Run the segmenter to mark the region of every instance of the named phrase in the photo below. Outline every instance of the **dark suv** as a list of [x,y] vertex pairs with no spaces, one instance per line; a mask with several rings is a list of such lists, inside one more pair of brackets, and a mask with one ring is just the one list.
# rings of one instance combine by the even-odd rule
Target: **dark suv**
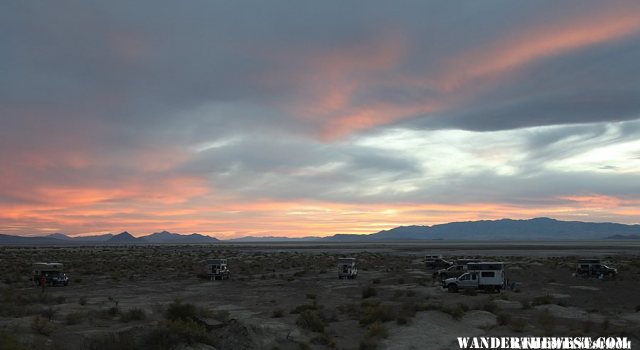
[[434,279],[438,278],[440,280],[444,280],[448,278],[457,277],[458,277],[467,272],[466,265],[457,264],[449,267],[445,269],[437,270],[439,271],[435,272],[433,277]]
[[[44,276],[47,285],[56,286],[67,286],[69,282],[69,278],[67,277],[65,273],[57,271],[53,271],[49,272],[42,272],[41,276]],[[37,285],[41,284],[41,277],[34,276],[34,281]]]
[[440,256],[427,255],[425,258],[425,264],[427,269],[438,269],[445,268],[449,267],[453,265],[453,263],[446,260]]
[[615,277],[617,274],[617,269],[608,266],[603,264],[597,263],[579,263],[576,270],[576,274],[582,276],[589,277],[587,276],[608,277]]

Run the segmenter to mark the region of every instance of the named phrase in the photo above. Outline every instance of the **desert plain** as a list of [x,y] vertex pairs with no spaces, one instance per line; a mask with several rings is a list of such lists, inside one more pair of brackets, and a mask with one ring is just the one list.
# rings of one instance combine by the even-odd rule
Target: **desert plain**
[[[457,336],[626,336],[635,348],[640,342],[640,243],[619,241],[590,242],[452,242],[352,243],[255,243],[199,245],[173,245],[0,247],[0,349],[376,349],[458,349]],[[446,259],[469,258],[504,262],[507,278],[515,283],[515,288],[497,293],[471,292],[448,293],[425,265],[425,254],[442,254]],[[29,280],[32,262],[62,262],[71,281],[68,286],[39,288]],[[596,257],[619,270],[614,279],[573,277],[577,258]],[[206,278],[204,262],[210,258],[227,258],[232,279],[212,281]],[[356,257],[359,271],[358,277],[352,280],[338,279],[336,261],[339,257]]]

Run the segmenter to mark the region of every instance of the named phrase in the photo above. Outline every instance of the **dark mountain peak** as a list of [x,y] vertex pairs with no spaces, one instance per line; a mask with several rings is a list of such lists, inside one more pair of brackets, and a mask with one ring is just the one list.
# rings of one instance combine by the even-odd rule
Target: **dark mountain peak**
[[157,232],[143,237],[147,242],[154,243],[170,243],[174,244],[187,243],[209,243],[213,242],[218,241],[216,238],[205,235],[194,233],[186,235],[176,233],[172,233],[165,230],[166,231]]
[[175,236],[176,234],[170,232],[165,230],[162,231],[153,233],[146,237],[164,237],[166,238]]
[[560,222],[557,220],[552,218],[546,217],[538,217],[527,220],[523,220],[525,221],[540,222]]
[[43,237],[47,237],[54,238],[64,240],[71,240],[72,238],[64,234],[60,233],[54,233],[45,236]]
[[122,232],[122,233],[115,235],[106,241],[106,243],[143,243],[146,241],[142,238],[136,238],[126,231]]

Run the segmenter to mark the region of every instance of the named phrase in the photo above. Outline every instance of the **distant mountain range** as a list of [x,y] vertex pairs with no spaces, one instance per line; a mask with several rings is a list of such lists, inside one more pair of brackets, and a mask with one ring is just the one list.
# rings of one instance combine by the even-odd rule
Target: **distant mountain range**
[[608,237],[607,238],[607,239],[618,240],[640,240],[640,235],[638,234],[631,234],[629,235],[615,235]]
[[191,234],[185,235],[163,231],[140,237],[135,237],[126,231],[119,234],[109,234],[89,236],[81,236],[71,237],[60,233],[56,233],[45,236],[35,236],[29,237],[5,235],[0,235],[0,245],[58,245],[81,244],[96,244],[115,245],[138,244],[199,244],[220,242],[216,238],[195,233]]
[[225,240],[232,242],[292,242],[317,241],[321,238],[312,236],[302,237],[294,237],[296,238],[277,236],[266,236],[262,237],[250,236],[246,236],[244,237],[236,238]]
[[629,225],[614,223],[595,223],[575,221],[562,221],[549,218],[535,218],[524,220],[514,220],[510,219],[458,222],[429,226],[402,226],[364,236],[343,234],[322,238],[327,241],[359,241],[410,240],[565,240],[612,239],[616,235],[629,235],[640,234],[640,225]]
[[191,244],[259,242],[364,242],[397,241],[452,240],[586,240],[612,239],[625,240],[640,239],[640,225],[629,225],[613,223],[595,223],[575,221],[562,221],[549,218],[535,218],[524,220],[514,220],[510,219],[457,222],[428,226],[402,226],[366,235],[340,234],[322,238],[314,237],[291,238],[287,237],[256,237],[250,236],[226,240],[219,240],[215,238],[195,233],[186,235],[163,231],[140,237],[134,237],[126,231],[116,235],[111,234],[71,237],[58,232],[47,236],[29,237],[5,235],[0,234],[0,245],[55,245],[88,244]]
[[184,235],[173,233],[166,231],[162,231],[143,237],[147,242],[152,243],[210,243],[219,242],[219,240],[213,237],[209,236],[202,235],[197,233],[193,233],[188,235]]

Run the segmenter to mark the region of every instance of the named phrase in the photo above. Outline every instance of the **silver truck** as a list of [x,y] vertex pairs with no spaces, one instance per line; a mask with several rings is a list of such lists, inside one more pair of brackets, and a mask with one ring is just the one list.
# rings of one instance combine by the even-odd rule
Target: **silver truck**
[[450,292],[456,292],[461,289],[471,289],[484,290],[490,292],[495,291],[499,292],[505,284],[504,264],[501,262],[480,262],[478,263],[471,263],[467,264],[467,271],[458,277],[448,278],[442,281],[442,286]]

